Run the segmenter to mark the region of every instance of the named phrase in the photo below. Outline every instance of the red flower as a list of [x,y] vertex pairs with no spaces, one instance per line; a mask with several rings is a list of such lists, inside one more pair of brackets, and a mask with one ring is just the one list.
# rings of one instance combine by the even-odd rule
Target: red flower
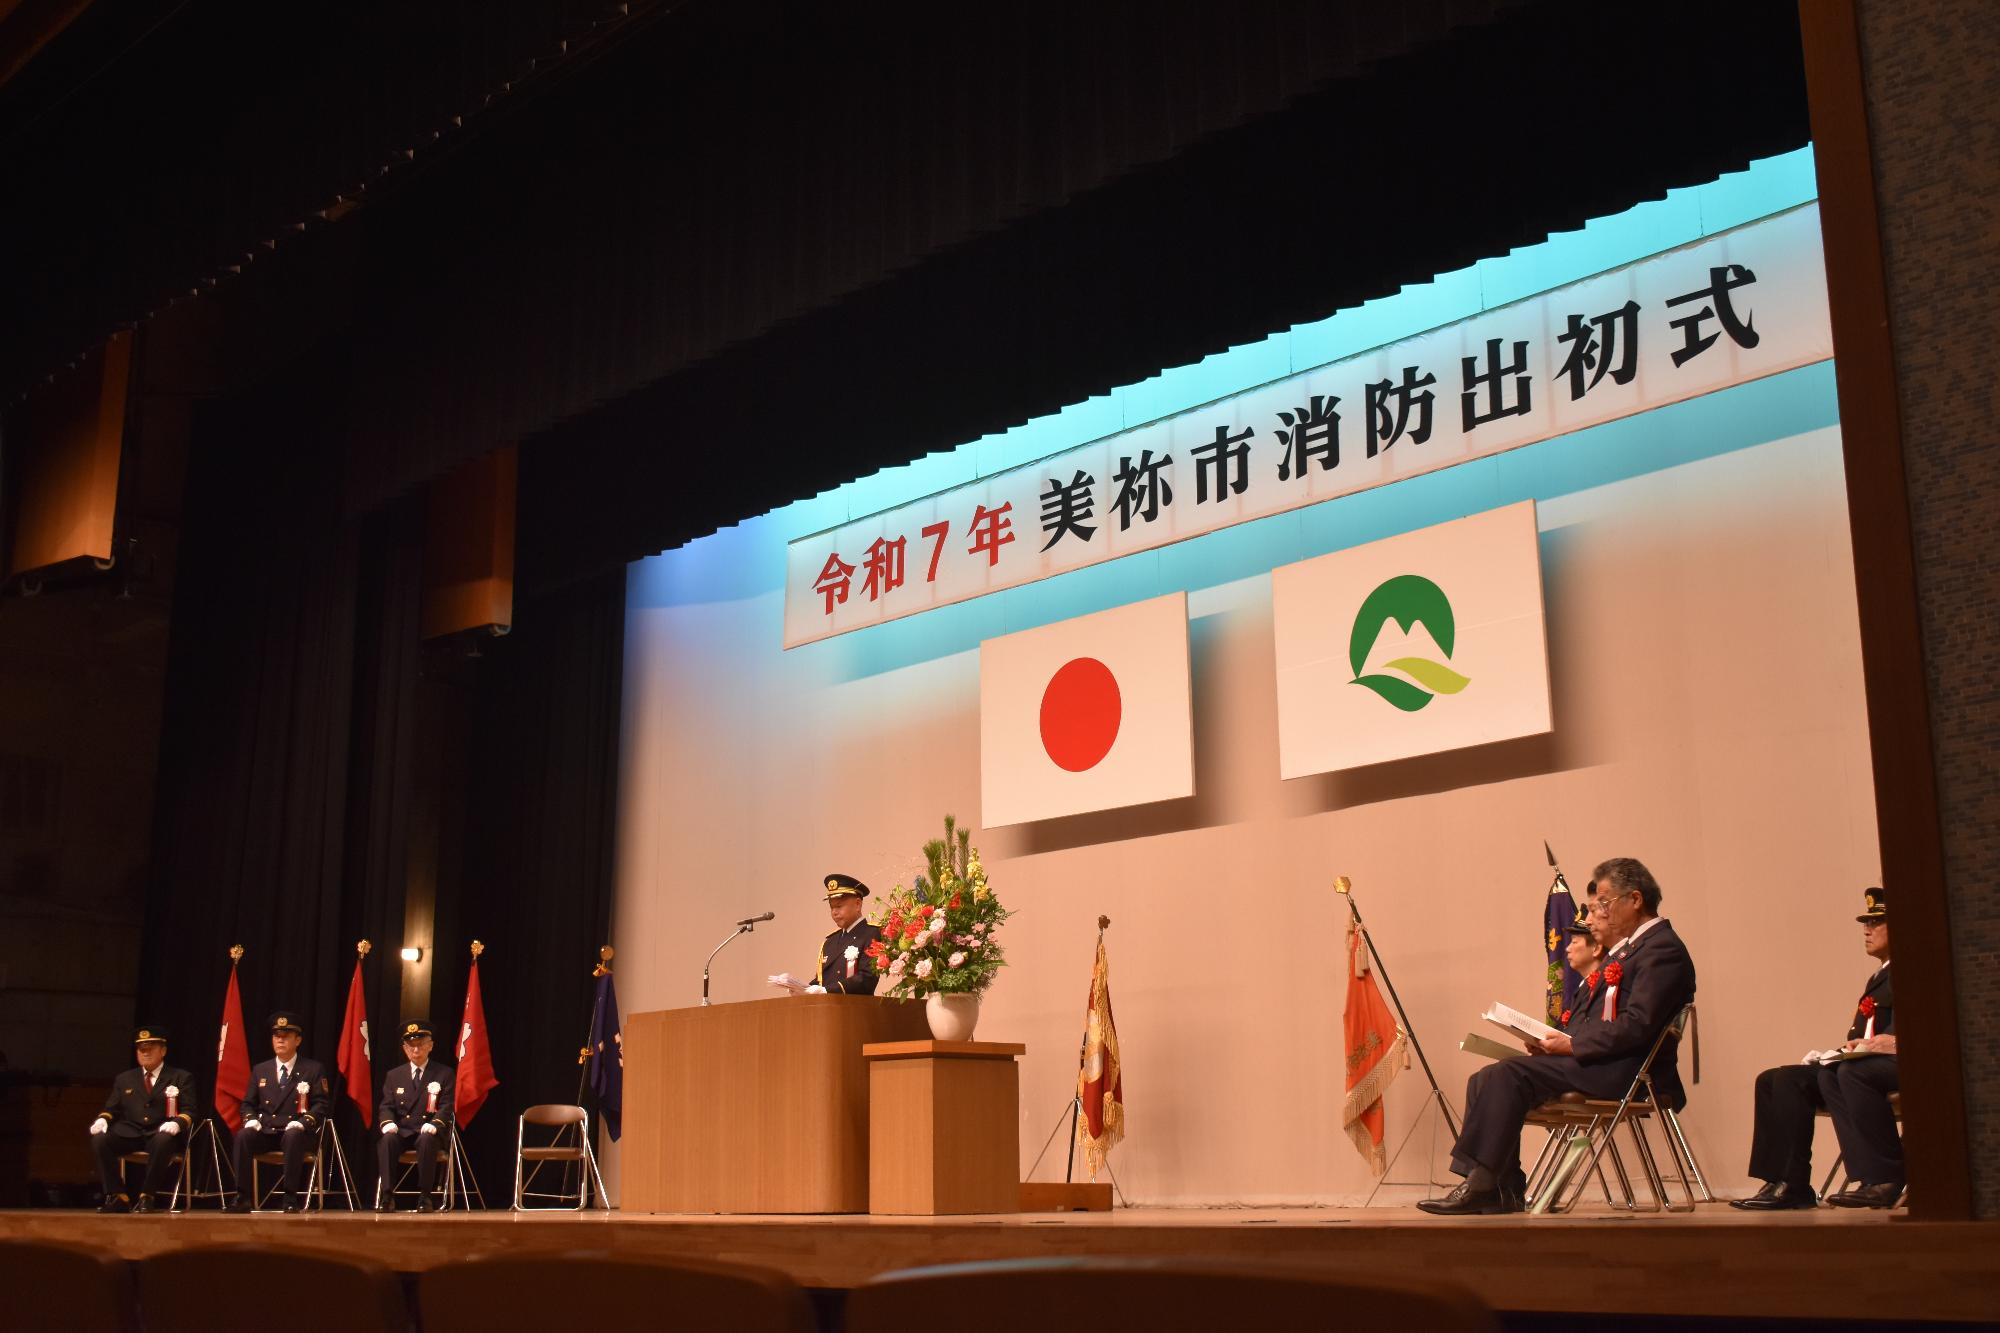
[[1877,1011],[1877,1002],[1873,996],[1863,996],[1859,1002],[1859,1011],[1864,1018],[1873,1018]]
[[933,906],[929,904],[924,904],[919,909],[919,916],[926,920],[933,916],[935,910]]
[[1572,1011],[1568,1009],[1562,1011],[1560,1022],[1565,1028],[1571,1020]]
[[905,938],[914,939],[921,931],[921,926],[917,920],[913,919],[905,923],[903,931]]
[[949,904],[949,908],[956,909],[962,907],[962,895],[955,893]]
[[1622,980],[1622,964],[1616,960],[1606,965],[1603,972],[1608,986],[1618,986]]
[[879,958],[886,953],[886,948],[879,938],[868,946],[866,952],[869,957]]

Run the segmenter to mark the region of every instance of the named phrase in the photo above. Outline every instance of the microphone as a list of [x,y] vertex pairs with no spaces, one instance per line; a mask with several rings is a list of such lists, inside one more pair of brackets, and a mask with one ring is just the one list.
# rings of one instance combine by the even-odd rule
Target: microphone
[[716,955],[731,942],[742,934],[753,932],[756,924],[772,921],[776,913],[768,911],[760,915],[739,921],[733,931],[712,951],[704,965],[702,984],[702,1006],[710,1005],[709,990],[710,968]]

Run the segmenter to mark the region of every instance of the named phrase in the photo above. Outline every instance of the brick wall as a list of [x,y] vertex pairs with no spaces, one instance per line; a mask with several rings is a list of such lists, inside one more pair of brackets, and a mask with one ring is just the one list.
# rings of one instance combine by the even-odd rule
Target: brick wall
[[2000,7],[1990,0],[1861,0],[1861,40],[1901,408],[1940,795],[1976,1207],[1980,1217],[2000,1217],[2000,1016],[2000,633],[2000,429],[1996,429],[1995,349],[2000,346],[1996,244],[2000,231]]

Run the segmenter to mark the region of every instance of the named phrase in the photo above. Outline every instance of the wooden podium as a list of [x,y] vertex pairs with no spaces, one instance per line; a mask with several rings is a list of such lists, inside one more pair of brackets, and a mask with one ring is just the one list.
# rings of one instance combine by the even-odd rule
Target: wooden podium
[[927,1034],[923,1007],[870,997],[834,995],[786,996],[765,1000],[626,1015],[624,1026],[624,1119],[621,1143],[621,1208],[629,1212],[776,1213],[865,1213],[869,1207],[869,1109],[863,1044],[916,1039]]
[[872,1044],[864,1048],[870,1076],[870,1125],[869,1212],[880,1215],[1011,1213],[1020,1210],[1018,1056],[1025,1052],[1025,1045],[993,1042],[918,1040]]

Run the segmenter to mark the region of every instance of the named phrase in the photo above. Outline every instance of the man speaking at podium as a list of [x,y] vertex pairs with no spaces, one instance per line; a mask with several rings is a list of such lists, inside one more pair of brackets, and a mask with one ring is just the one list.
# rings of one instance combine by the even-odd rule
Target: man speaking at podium
[[878,979],[867,948],[880,938],[880,928],[864,921],[864,901],[870,889],[852,876],[837,873],[825,876],[826,901],[834,928],[821,945],[814,987],[825,992],[861,995],[874,995]]

